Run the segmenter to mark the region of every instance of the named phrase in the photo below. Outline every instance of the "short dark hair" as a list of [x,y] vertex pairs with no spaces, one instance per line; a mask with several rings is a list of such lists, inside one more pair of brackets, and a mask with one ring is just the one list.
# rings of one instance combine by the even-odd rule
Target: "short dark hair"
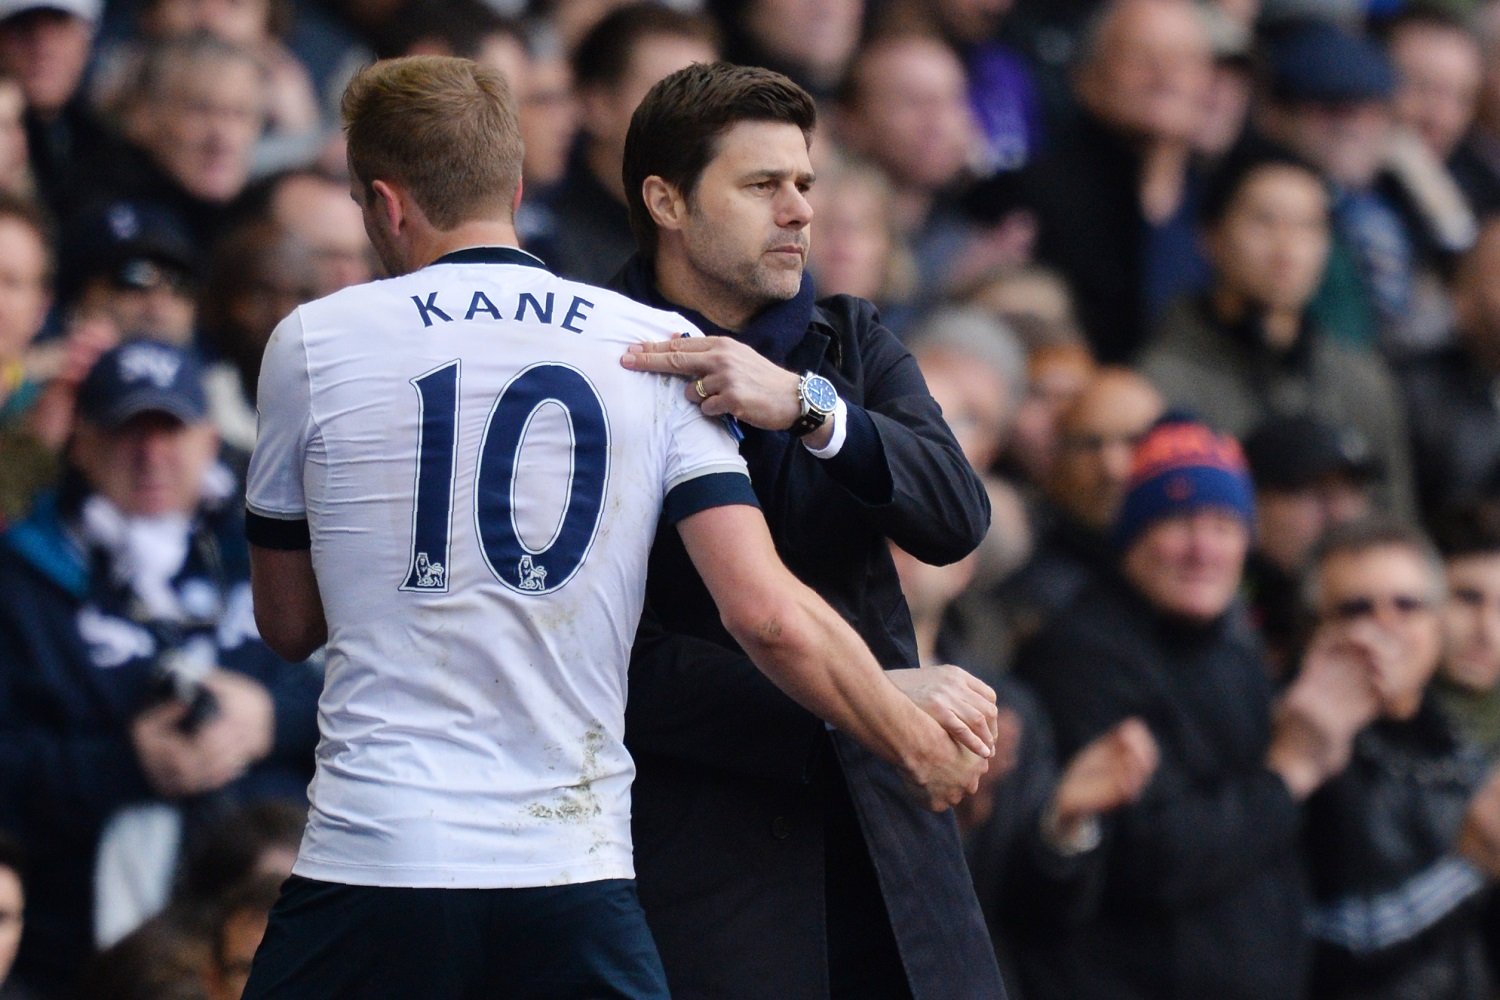
[[1440,600],[1445,586],[1445,570],[1442,558],[1432,540],[1419,528],[1407,522],[1384,516],[1376,516],[1343,523],[1332,528],[1316,543],[1309,557],[1303,584],[1303,599],[1307,608],[1316,614],[1320,597],[1322,571],[1327,562],[1336,556],[1357,556],[1373,550],[1394,548],[1408,551],[1422,561],[1428,568],[1436,591],[1435,600]]
[[1286,149],[1266,143],[1257,143],[1255,148],[1245,148],[1232,152],[1210,176],[1204,187],[1198,206],[1199,221],[1202,226],[1210,229],[1222,222],[1241,191],[1260,171],[1272,168],[1292,169],[1304,173],[1326,190],[1326,183],[1319,171],[1307,161]]
[[1500,555],[1500,497],[1486,496],[1456,502],[1445,507],[1431,522],[1434,538],[1441,553],[1447,559],[1483,555]]
[[605,16],[583,36],[574,50],[570,59],[576,89],[608,88],[618,85],[624,78],[636,48],[644,38],[661,36],[701,40],[717,51],[720,47],[720,37],[713,22],[701,17],[668,8],[653,2],[638,2],[617,8]]
[[634,112],[625,142],[623,176],[630,221],[640,252],[654,258],[657,246],[657,227],[643,201],[642,186],[647,177],[658,176],[675,187],[686,198],[690,198],[705,168],[717,154],[717,140],[730,127],[741,122],[770,122],[797,125],[809,143],[816,123],[816,109],[811,95],[787,77],[768,69],[719,63],[691,65],[662,79],[648,93]]

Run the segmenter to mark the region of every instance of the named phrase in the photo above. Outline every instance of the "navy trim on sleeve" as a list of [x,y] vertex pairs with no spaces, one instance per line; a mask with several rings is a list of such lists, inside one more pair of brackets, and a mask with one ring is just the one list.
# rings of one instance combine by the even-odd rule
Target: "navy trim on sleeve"
[[855,497],[869,506],[881,506],[891,502],[894,488],[881,440],[873,419],[864,408],[846,400],[847,427],[845,440],[838,453],[823,461],[830,474]]
[[713,507],[732,505],[760,506],[747,475],[737,472],[719,472],[693,478],[679,484],[668,492],[664,502],[663,517],[668,525],[674,525],[691,515]]
[[309,524],[305,519],[287,520],[268,517],[246,510],[246,537],[251,544],[264,548],[284,551],[307,550],[311,548]]

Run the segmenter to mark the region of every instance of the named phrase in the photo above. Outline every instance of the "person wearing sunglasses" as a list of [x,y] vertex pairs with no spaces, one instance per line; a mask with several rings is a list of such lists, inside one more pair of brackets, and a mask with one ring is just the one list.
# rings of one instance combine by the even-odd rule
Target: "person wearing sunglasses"
[[1485,780],[1485,763],[1477,748],[1463,741],[1429,689],[1443,650],[1444,564],[1431,542],[1420,531],[1399,523],[1365,520],[1336,527],[1315,548],[1304,591],[1316,624],[1315,641],[1364,635],[1380,715],[1355,738],[1348,766],[1307,800],[1305,832],[1313,905],[1308,925],[1314,941],[1311,995],[1323,998],[1482,998],[1490,995],[1491,977],[1483,956],[1480,911],[1491,880],[1500,873],[1496,833],[1500,828],[1500,782]]

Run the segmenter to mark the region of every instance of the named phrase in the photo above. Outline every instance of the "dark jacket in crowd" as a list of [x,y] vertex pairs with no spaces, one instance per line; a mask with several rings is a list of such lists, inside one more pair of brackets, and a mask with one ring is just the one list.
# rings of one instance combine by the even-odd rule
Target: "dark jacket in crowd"
[[1308,800],[1306,814],[1307,856],[1314,901],[1310,925],[1316,943],[1312,995],[1329,1000],[1484,1000],[1492,996],[1481,930],[1485,878],[1454,851],[1468,802],[1483,780],[1485,764],[1478,750],[1460,742],[1436,702],[1429,697],[1410,721],[1380,720],[1357,736],[1350,765]]
[[1143,216],[1139,192],[1140,156],[1126,141],[1097,119],[1080,111],[1075,127],[1059,136],[1053,147],[1036,160],[1025,174],[1026,197],[1039,216],[1037,258],[1061,271],[1073,292],[1080,322],[1101,362],[1128,364],[1145,341],[1157,307],[1200,285],[1208,275],[1200,252],[1193,210],[1196,176],[1190,173],[1179,212],[1162,226],[1152,226]]
[[274,702],[275,732],[272,754],[222,791],[182,802],[186,834],[233,802],[272,797],[303,802],[312,771],[320,677],[311,666],[280,661],[259,639],[253,622],[241,509],[230,501],[197,521],[185,564],[170,583],[186,605],[200,610],[201,619],[187,624],[144,621],[103,550],[82,544],[75,526],[82,490],[72,489],[43,499],[31,516],[0,538],[0,826],[19,838],[28,857],[26,926],[17,971],[24,981],[50,992],[76,975],[93,946],[94,869],[103,827],[119,809],[158,800],[141,769],[128,733],[132,719],[164,695],[157,678],[163,654],[207,641],[219,666],[243,673],[265,686]]
[[1105,871],[1098,918],[1079,932],[1059,973],[1068,977],[1066,992],[1080,1000],[1257,1000],[1299,997],[1305,969],[1304,890],[1298,857],[1299,811],[1285,783],[1263,763],[1270,741],[1271,692],[1258,643],[1237,607],[1206,627],[1165,618],[1117,574],[1098,580],[1021,652],[1016,670],[1033,687],[1054,721],[1059,757],[1064,759],[1129,715],[1142,718],[1160,747],[1160,766],[1138,802],[1117,812],[1108,824],[1103,846]]
[[1500,480],[1500,379],[1489,375],[1458,345],[1406,363],[1398,371],[1410,420],[1418,497],[1425,515],[1434,516],[1447,504],[1493,488]]
[[[759,673],[732,641],[674,531],[659,534],[649,566],[647,609],[632,657],[626,738],[637,764],[632,814],[640,895],[675,998],[828,997],[831,967],[850,996],[901,996],[903,977],[916,998],[963,1000],[1004,996],[951,811],[935,815],[914,800],[897,771],[797,706]],[[796,299],[770,307],[735,336],[792,371],[815,370],[828,377],[849,406],[849,436],[837,458],[820,461],[787,434],[745,427],[741,449],[778,550],[790,569],[852,623],[886,668],[917,665],[913,627],[886,544],[888,537],[925,562],[948,563],[975,549],[989,525],[988,501],[926,389],[915,362],[863,300],[838,295],[814,303],[810,278]],[[662,307],[649,264],[636,257],[615,282],[627,295]],[[706,333],[722,333],[689,311]]]
[[1219,430],[1242,438],[1269,416],[1315,415],[1335,427],[1353,427],[1362,433],[1382,463],[1381,478],[1375,483],[1375,495],[1383,507],[1397,516],[1410,516],[1415,510],[1406,419],[1398,387],[1378,357],[1350,349],[1330,339],[1308,319],[1288,350],[1277,353],[1266,345],[1258,321],[1230,324],[1219,319],[1204,298],[1183,299],[1171,309],[1138,361],[1139,370],[1158,387],[1171,405],[1188,409]]
[[55,220],[65,225],[79,208],[105,198],[112,189],[101,175],[113,169],[129,151],[127,144],[99,120],[82,96],[73,98],[54,118],[44,120],[28,110],[23,120],[28,146],[29,163],[39,197]]
[[967,837],[966,848],[977,894],[989,925],[1011,1000],[1070,1000],[1075,994],[1068,977],[1068,951],[1078,926],[1095,915],[1103,873],[1103,852],[1096,848],[1069,855],[1058,852],[1042,835],[1043,814],[1051,801],[1066,762],[1059,759],[1048,717],[1028,687],[1010,675],[994,683],[1000,706],[1015,712],[1022,726],[1013,768],[994,787],[991,814]]
[[569,161],[565,175],[548,197],[550,211],[549,230],[531,240],[539,253],[544,253],[552,270],[560,276],[597,285],[604,285],[614,277],[636,250],[626,205],[614,197],[594,175],[583,153],[583,144],[579,143]]

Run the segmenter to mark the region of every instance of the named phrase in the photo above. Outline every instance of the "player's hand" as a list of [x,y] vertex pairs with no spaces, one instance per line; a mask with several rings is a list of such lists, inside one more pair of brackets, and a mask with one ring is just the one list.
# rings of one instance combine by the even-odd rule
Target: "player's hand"
[[888,670],[885,675],[915,703],[943,727],[952,738],[979,756],[990,758],[996,753],[998,709],[994,690],[974,676],[958,667],[946,664],[919,668]]
[[667,340],[633,344],[621,360],[623,366],[632,370],[678,375],[688,380],[684,391],[689,400],[699,405],[704,413],[713,417],[728,414],[754,427],[773,431],[789,429],[801,414],[797,393],[800,376],[780,367],[733,338],[722,336],[687,337],[677,336]]
[[990,761],[950,738],[943,729],[923,713],[915,716],[924,723],[912,735],[913,742],[902,755],[904,775],[916,798],[934,812],[944,811],[977,791]]
[[1061,836],[1066,840],[1078,824],[1136,801],[1154,773],[1159,759],[1158,747],[1148,728],[1138,718],[1127,718],[1080,749],[1067,764],[1053,797],[1053,809]]

